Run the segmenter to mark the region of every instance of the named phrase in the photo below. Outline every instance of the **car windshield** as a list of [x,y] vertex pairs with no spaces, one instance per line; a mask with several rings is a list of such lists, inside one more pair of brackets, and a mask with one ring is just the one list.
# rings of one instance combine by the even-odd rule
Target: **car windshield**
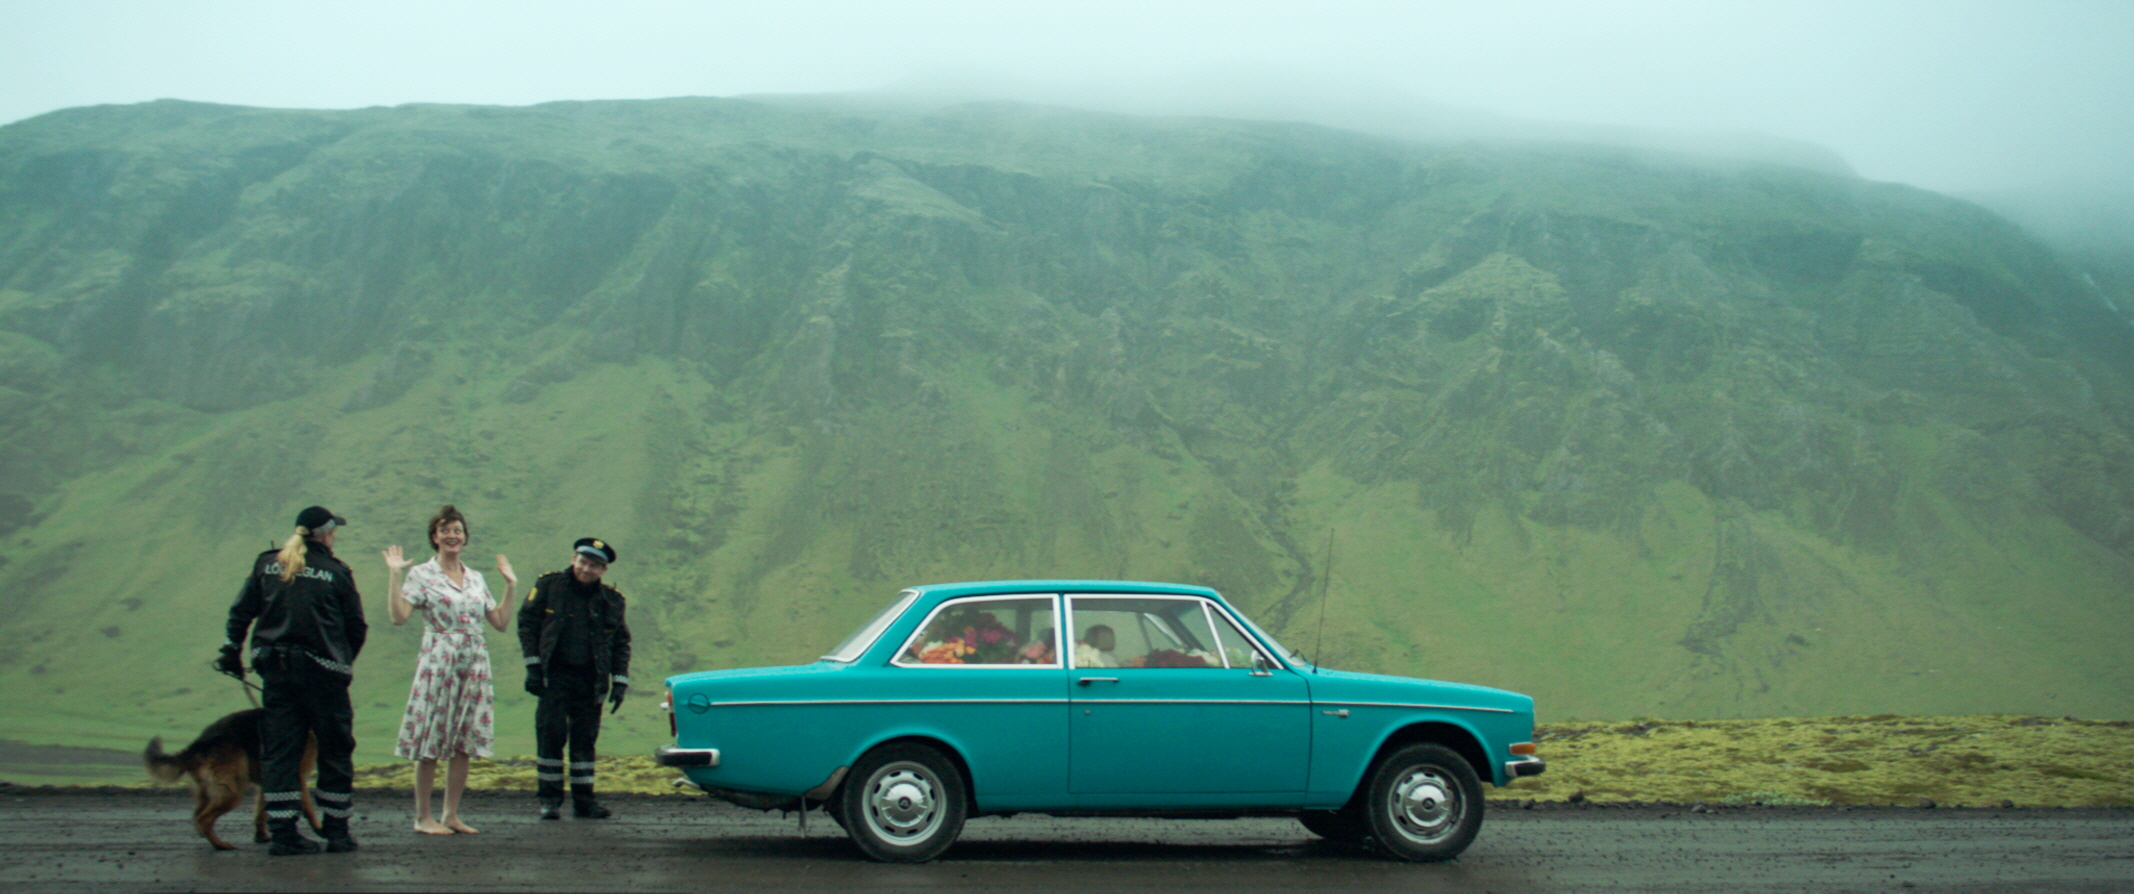
[[823,660],[848,663],[856,660],[880,635],[918,596],[917,590],[905,590],[868,621],[828,653],[822,656]]
[[1311,664],[1309,659],[1283,645],[1249,618],[1239,612],[1234,615],[1254,632],[1258,637],[1286,661],[1293,663]]

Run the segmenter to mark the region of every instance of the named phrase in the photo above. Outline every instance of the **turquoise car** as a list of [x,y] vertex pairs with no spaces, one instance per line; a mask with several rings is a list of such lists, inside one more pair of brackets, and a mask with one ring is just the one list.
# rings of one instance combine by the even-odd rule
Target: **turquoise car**
[[1499,786],[1545,770],[1532,745],[1533,703],[1529,696],[1480,686],[1318,668],[1280,645],[1207,587],[1124,581],[1008,581],[908,588],[836,648],[811,665],[684,673],[665,680],[673,741],[654,756],[712,796],[759,809],[824,810],[869,857],[892,862],[930,861],[953,843],[968,816],[1013,814],[1179,816],[1292,815],[1321,837],[1374,844],[1399,859],[1448,860],[1467,848],[1483,822],[1482,782]]

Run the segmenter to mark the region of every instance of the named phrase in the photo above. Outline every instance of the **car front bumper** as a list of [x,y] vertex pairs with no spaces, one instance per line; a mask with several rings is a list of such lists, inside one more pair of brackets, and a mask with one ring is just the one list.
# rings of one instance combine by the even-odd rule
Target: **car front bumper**
[[1506,775],[1509,779],[1516,779],[1529,776],[1537,776],[1545,772],[1547,766],[1545,761],[1538,757],[1526,756],[1505,762],[1504,767]]

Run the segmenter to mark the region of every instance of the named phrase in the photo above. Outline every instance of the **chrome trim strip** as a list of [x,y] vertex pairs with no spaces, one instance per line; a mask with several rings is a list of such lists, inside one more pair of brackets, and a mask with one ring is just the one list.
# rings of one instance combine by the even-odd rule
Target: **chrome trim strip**
[[880,705],[925,705],[980,704],[1008,705],[1019,704],[1196,704],[1283,705],[1310,707],[1313,703],[1307,701],[1228,699],[974,699],[895,699],[719,701],[713,703],[712,707]]
[[1469,711],[1510,714],[1515,712],[1511,709],[1456,705],[1407,703],[1340,701],[1316,702],[1316,704],[1338,706],[1369,707],[1412,708]]
[[715,701],[710,707],[767,706],[900,705],[958,704],[1070,704],[1069,699],[1038,699],[1016,698],[988,699],[973,698],[969,699],[872,699]]
[[1188,705],[1279,705],[1305,707],[1311,707],[1313,703],[1306,701],[1228,699],[1075,699],[1073,704],[1165,704]]

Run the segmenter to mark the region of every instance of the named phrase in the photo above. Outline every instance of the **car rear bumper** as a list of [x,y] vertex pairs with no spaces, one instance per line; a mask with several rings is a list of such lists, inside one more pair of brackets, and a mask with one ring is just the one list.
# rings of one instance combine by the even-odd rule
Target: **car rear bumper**
[[1540,775],[1546,771],[1546,762],[1538,757],[1526,756],[1505,762],[1504,767],[1506,775],[1509,779],[1517,779],[1523,777]]
[[682,748],[672,745],[661,745],[656,750],[654,756],[656,762],[663,766],[679,768],[703,768],[720,766],[720,753],[718,749],[694,749]]

